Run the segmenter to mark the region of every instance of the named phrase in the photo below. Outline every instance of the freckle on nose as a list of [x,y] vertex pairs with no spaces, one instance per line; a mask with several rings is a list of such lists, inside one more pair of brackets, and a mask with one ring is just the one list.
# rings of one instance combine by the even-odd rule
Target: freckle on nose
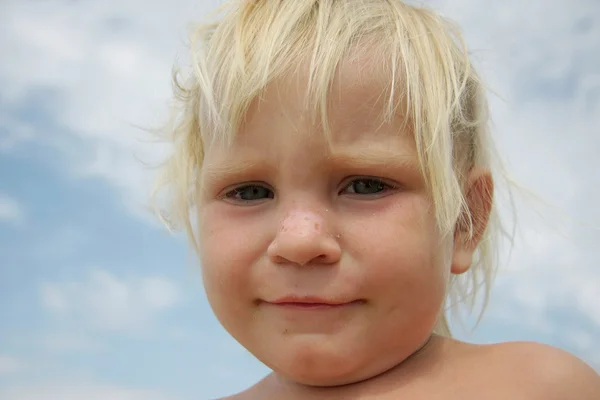
[[279,232],[296,232],[300,234],[309,234],[310,231],[317,232],[323,227],[322,220],[322,216],[309,211],[293,211],[285,217],[280,226]]

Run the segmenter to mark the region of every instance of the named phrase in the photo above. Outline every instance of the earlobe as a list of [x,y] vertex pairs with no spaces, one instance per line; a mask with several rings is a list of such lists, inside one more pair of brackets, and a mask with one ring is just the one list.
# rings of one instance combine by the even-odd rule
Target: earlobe
[[472,226],[469,230],[469,224],[464,222],[468,218],[460,220],[457,224],[455,231],[453,257],[451,271],[454,274],[461,274],[466,272],[471,267],[474,253],[484,234],[489,220],[492,209],[493,201],[493,180],[488,170],[474,170],[470,173],[466,188],[466,198]]

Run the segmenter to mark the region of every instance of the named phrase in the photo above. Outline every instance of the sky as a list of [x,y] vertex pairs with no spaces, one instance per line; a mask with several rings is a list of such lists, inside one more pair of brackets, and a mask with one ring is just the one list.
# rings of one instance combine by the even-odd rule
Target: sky
[[[215,319],[203,293],[199,267],[182,235],[168,233],[148,210],[148,196],[156,171],[153,167],[169,149],[150,140],[142,127],[153,127],[165,120],[170,91],[170,67],[185,58],[187,29],[217,5],[217,0],[144,1],[140,0],[0,0],[0,210],[0,400],[139,400],[179,400],[216,398],[242,390],[270,372],[224,332]],[[424,2],[461,25],[477,66],[493,91],[491,103],[494,139],[513,179],[522,187],[516,199],[518,227],[514,247],[502,265],[487,312],[476,331],[459,330],[459,338],[483,344],[511,340],[536,340],[572,352],[600,371],[600,209],[600,3],[596,0],[507,0],[500,2],[473,0],[432,0]]]

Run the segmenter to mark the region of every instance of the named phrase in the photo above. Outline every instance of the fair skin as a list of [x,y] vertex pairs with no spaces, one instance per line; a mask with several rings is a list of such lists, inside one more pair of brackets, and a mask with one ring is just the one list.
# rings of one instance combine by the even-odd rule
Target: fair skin
[[[259,103],[255,102],[231,147],[208,146],[201,174],[202,188],[199,207],[199,238],[205,288],[215,314],[230,334],[274,372],[251,388],[231,399],[310,399],[349,398],[356,399],[441,398],[479,399],[484,391],[494,398],[565,398],[590,399],[600,391],[597,376],[581,362],[557,350],[530,344],[506,344],[494,346],[474,346],[431,334],[439,316],[450,274],[467,271],[479,238],[468,238],[459,228],[453,236],[439,234],[431,200],[419,170],[416,150],[410,132],[401,131],[401,119],[382,124],[377,117],[382,108],[382,87],[376,77],[359,79],[351,64],[340,69],[346,79],[336,79],[331,92],[336,94],[329,116],[333,135],[328,145],[318,125],[311,124],[302,105],[304,82],[302,75],[272,83]],[[469,200],[482,230],[490,213],[492,181],[486,170],[471,171],[468,181]],[[565,392],[563,385],[578,386]]]

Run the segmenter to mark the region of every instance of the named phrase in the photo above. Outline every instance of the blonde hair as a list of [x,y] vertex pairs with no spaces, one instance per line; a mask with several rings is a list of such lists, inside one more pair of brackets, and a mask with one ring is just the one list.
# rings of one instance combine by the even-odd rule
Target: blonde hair
[[[397,0],[246,0],[229,2],[220,11],[224,12],[219,21],[195,27],[191,39],[192,72],[186,80],[180,80],[176,69],[173,74],[175,105],[167,131],[174,147],[159,182],[159,187],[170,186],[170,204],[161,215],[171,225],[182,225],[196,246],[190,210],[194,209],[200,184],[198,172],[202,166],[206,141],[215,140],[232,141],[251,103],[260,96],[270,82],[308,62],[307,104],[314,116],[320,116],[326,133],[329,88],[340,62],[355,50],[366,49],[383,65],[388,77],[386,119],[402,111],[411,125],[422,171],[432,198],[440,230],[447,235],[453,234],[458,222],[473,234],[473,223],[464,192],[467,174],[473,168],[492,169],[492,145],[489,139],[488,113],[484,87],[472,65],[459,29],[430,10],[409,5]],[[494,208],[491,217],[476,251],[474,262],[468,272],[450,279],[444,310],[464,302],[472,309],[478,303],[477,294],[483,292],[483,312],[497,264],[496,252],[500,230]],[[443,311],[435,331],[439,334],[450,335],[447,315]]]

